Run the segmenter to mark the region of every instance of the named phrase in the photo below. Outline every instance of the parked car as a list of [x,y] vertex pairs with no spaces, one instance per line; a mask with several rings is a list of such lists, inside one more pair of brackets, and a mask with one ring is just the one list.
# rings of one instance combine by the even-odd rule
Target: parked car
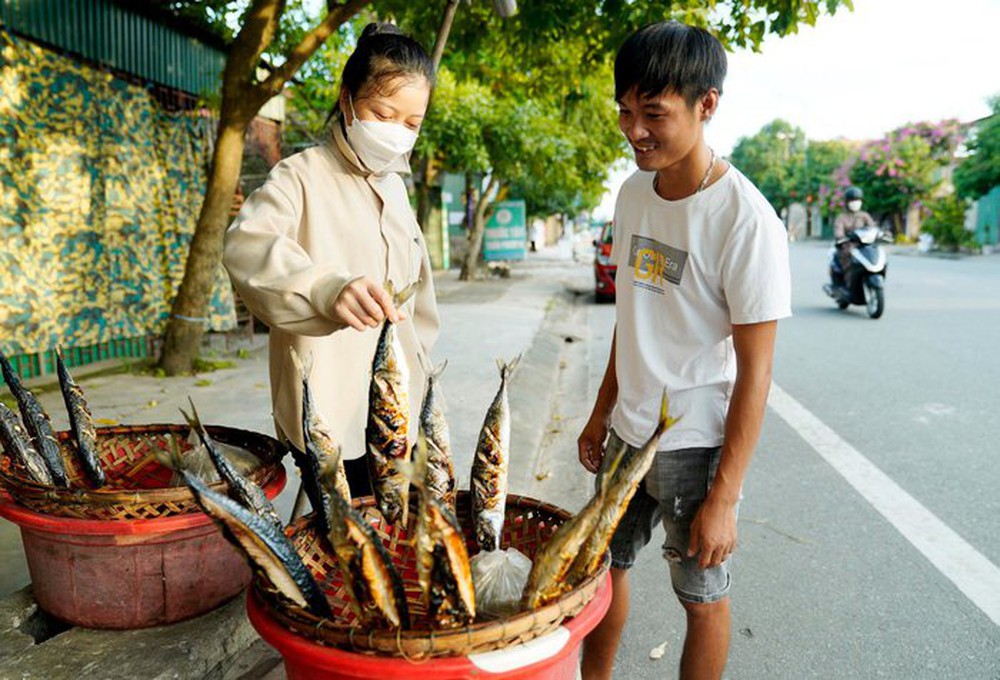
[[593,242],[595,247],[595,261],[594,265],[595,277],[595,296],[598,301],[613,301],[615,297],[615,283],[616,267],[610,258],[613,239],[613,223],[609,221],[605,224],[599,237]]

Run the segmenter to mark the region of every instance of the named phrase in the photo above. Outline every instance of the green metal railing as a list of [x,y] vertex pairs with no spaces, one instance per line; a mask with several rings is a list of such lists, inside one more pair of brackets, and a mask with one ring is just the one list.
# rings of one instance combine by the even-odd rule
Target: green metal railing
[[[153,356],[153,338],[148,336],[123,338],[81,347],[63,348],[63,357],[68,367],[81,366],[114,359],[144,359]],[[8,357],[19,377],[26,380],[56,373],[56,357],[53,349],[45,352]]]

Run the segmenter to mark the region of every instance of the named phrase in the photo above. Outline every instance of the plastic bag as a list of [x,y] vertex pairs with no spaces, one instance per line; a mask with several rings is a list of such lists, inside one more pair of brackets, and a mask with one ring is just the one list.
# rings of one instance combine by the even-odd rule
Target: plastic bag
[[504,550],[483,551],[475,555],[470,562],[476,601],[477,616],[501,618],[512,615],[520,610],[520,600],[532,566],[532,561],[516,549],[509,548]]

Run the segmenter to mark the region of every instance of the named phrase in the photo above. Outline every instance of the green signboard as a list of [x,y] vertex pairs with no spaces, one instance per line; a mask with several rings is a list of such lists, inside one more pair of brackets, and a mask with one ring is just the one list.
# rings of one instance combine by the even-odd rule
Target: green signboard
[[525,200],[509,200],[499,202],[495,205],[493,214],[486,223],[483,245],[483,256],[485,261],[516,260],[523,260],[526,256],[527,228]]

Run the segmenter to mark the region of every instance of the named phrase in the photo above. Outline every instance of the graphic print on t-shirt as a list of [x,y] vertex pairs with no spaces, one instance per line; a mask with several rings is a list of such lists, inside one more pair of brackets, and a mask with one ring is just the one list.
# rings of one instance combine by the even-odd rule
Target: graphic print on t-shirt
[[668,282],[679,285],[683,275],[688,256],[687,252],[646,237],[632,234],[628,259],[628,265],[633,271],[633,285],[663,295]]

